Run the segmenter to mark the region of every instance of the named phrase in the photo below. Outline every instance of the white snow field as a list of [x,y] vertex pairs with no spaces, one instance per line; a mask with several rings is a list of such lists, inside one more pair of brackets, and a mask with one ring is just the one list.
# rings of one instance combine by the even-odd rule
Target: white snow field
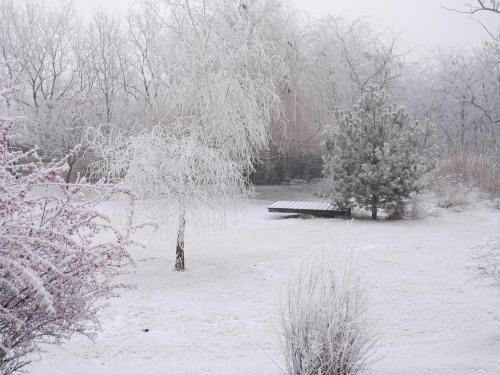
[[418,220],[375,222],[360,220],[349,223],[340,219],[302,219],[267,213],[266,207],[275,197],[290,198],[291,193],[262,188],[267,199],[254,199],[245,204],[242,221],[229,224],[217,234],[194,235],[191,227],[186,236],[186,273],[173,272],[174,249],[170,240],[152,233],[144,239],[148,249],[133,252],[138,266],[126,281],[136,287],[124,291],[102,311],[102,331],[93,342],[85,338],[77,337],[60,347],[49,347],[43,359],[28,368],[31,375],[97,375],[230,374],[284,374],[277,336],[276,307],[279,291],[292,270],[307,257],[331,253],[343,265],[346,238],[353,246],[354,266],[368,289],[373,323],[383,333],[380,342],[379,361],[371,365],[368,374],[383,375],[469,375],[500,375],[500,292],[477,279],[474,264],[475,247],[484,240],[484,227],[494,219],[500,220],[500,209],[472,208],[457,212],[440,210],[439,215]]

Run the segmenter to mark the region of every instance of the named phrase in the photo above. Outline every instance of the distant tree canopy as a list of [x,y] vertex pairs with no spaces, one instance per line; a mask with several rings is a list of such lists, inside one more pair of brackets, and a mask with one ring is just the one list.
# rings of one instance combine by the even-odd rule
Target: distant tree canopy
[[[83,20],[70,0],[52,6],[42,0],[0,0],[0,82],[6,87],[16,87],[14,100],[26,115],[22,143],[37,147],[44,160],[63,157],[72,151],[65,180],[74,180],[79,172],[84,174],[96,155],[89,152],[86,135],[90,129],[111,125],[134,135],[142,134],[159,124],[178,124],[171,129],[185,129],[187,125],[226,150],[235,145],[229,153],[251,167],[246,172],[260,182],[281,182],[296,178],[308,179],[321,176],[321,136],[336,108],[350,109],[371,84],[382,88],[418,118],[428,118],[435,123],[443,158],[466,153],[488,159],[493,166],[500,160],[500,41],[497,30],[490,26],[481,47],[466,49],[430,51],[429,55],[414,61],[416,54],[408,54],[400,37],[363,20],[344,20],[336,16],[312,17],[278,0],[243,1],[239,0],[153,0],[132,2],[126,14],[96,11],[90,20]],[[499,1],[468,1],[456,10],[467,13],[498,13]],[[496,171],[489,186],[497,186],[500,171]],[[228,120],[236,124],[233,133],[226,133]]]

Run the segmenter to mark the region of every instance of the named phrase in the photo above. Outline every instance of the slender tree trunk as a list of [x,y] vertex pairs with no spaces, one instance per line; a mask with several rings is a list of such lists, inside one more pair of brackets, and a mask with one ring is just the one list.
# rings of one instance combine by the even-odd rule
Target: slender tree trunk
[[71,179],[71,177],[74,165],[76,161],[76,158],[70,156],[68,159],[68,170],[65,177],[65,181],[66,183],[70,183]]
[[186,211],[182,210],[179,216],[179,227],[177,233],[176,255],[175,268],[176,271],[184,271],[185,269],[184,245],[185,225],[186,225],[185,212]]
[[375,193],[372,197],[372,206],[371,210],[372,214],[372,220],[377,220],[378,216],[378,208],[377,206],[379,199],[378,195],[375,195]]

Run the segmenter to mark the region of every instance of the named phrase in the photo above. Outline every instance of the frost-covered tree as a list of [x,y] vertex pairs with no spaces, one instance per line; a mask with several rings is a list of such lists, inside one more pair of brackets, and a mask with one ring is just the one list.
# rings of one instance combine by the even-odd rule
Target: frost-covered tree
[[106,131],[99,136],[96,151],[102,157],[95,170],[104,177],[118,182],[146,197],[155,197],[178,203],[174,206],[178,216],[177,246],[175,266],[178,271],[185,267],[183,242],[187,211],[216,201],[217,208],[243,194],[249,187],[247,180],[261,151],[267,146],[269,126],[273,117],[279,114],[280,101],[276,91],[276,82],[281,72],[282,61],[275,49],[275,45],[260,32],[259,26],[280,4],[273,0],[265,0],[249,3],[228,1],[151,1],[145,2],[150,17],[156,17],[152,24],[160,23],[165,32],[155,36],[166,51],[161,61],[164,79],[168,84],[161,106],[166,114],[156,124],[144,123],[146,130],[138,134],[118,132],[119,136],[111,140],[106,138]]
[[122,38],[119,19],[112,15],[103,11],[99,11],[94,14],[94,18],[88,29],[89,64],[89,71],[94,87],[94,95],[98,96],[102,102],[102,122],[110,123],[114,117],[114,112],[121,80],[121,75],[122,71],[121,60]]
[[205,203],[205,209],[209,209],[210,202],[221,210],[225,204],[244,195],[248,187],[242,166],[233,161],[222,150],[210,147],[192,137],[178,137],[171,135],[166,128],[158,126],[141,134],[129,136],[119,132],[107,143],[98,145],[97,149],[102,159],[94,165],[94,171],[102,177],[133,190],[140,196],[163,199],[166,205],[173,204],[173,210],[178,214],[175,270],[181,271],[185,269],[184,244],[186,221],[190,212]]
[[[268,160],[283,159],[284,169],[291,169],[291,163],[287,163],[288,155],[307,153],[317,162],[322,131],[334,107],[354,104],[363,88],[375,83],[390,89],[395,86],[401,72],[402,57],[397,56],[395,41],[365,22],[357,21],[348,23],[332,17],[322,20],[313,19],[283,2],[275,0],[242,1],[184,0],[148,0],[131,2],[127,16],[98,9],[88,23],[79,18],[71,0],[52,5],[43,0],[0,0],[0,80],[17,86],[19,91],[15,99],[23,105],[28,119],[23,143],[37,146],[44,159],[62,158],[82,142],[87,129],[107,122],[138,133],[157,124],[182,123],[194,130],[195,117],[203,110],[205,118],[197,124],[217,124],[221,114],[227,122],[232,115],[234,124],[244,124],[254,141],[259,135],[261,142],[220,142],[220,146],[227,148],[255,145],[250,152]],[[83,172],[92,157],[83,146],[68,161],[67,179],[74,179],[77,172]],[[270,97],[281,107],[270,116],[258,117],[249,122],[240,113],[269,102]],[[219,109],[235,99],[237,94],[241,103],[232,113]],[[251,125],[262,121],[269,123],[264,134]],[[236,127],[233,136],[245,141],[246,131]],[[247,88],[248,96],[238,93],[240,88]],[[270,149],[259,147],[270,139]],[[231,155],[249,155],[246,149]],[[252,99],[256,96],[262,98],[261,103]],[[207,136],[219,130],[209,129]]]
[[500,99],[500,86],[498,82],[499,67],[498,60],[499,55],[498,42],[488,41],[480,48],[472,50],[456,50],[440,51],[429,64],[421,64],[413,71],[413,78],[405,81],[404,90],[396,94],[406,108],[419,118],[428,118],[436,124],[437,140],[439,144],[440,158],[437,175],[453,179],[478,188],[488,193],[498,192],[500,173],[497,167],[500,156],[500,112],[497,104]]
[[122,61],[124,90],[137,101],[139,105],[143,106],[150,117],[158,120],[161,116],[165,94],[168,84],[164,78],[168,78],[168,72],[163,71],[163,64],[169,51],[162,47],[163,38],[166,32],[166,25],[156,15],[153,7],[147,6],[147,2],[142,2],[138,6],[130,8],[126,21],[127,32],[124,40],[125,44]]
[[71,2],[61,2],[60,7],[52,7],[37,1],[16,2],[11,0],[0,0],[1,31],[0,36],[0,63],[7,67],[7,85],[15,85],[17,89],[13,100],[22,107],[25,119],[22,143],[36,146],[41,156],[46,160],[65,158],[69,167],[65,175],[66,181],[71,180],[74,167],[83,154],[82,142],[86,127],[95,122],[96,103],[89,94],[87,77],[83,74],[86,62],[82,32],[81,23]]
[[397,108],[389,103],[388,95],[372,86],[364,94],[355,107],[351,110],[336,112],[333,123],[325,130],[325,151],[324,155],[325,167],[325,174],[333,179],[335,199],[338,204],[345,207],[357,206],[371,208],[372,219],[376,219],[379,207],[394,212],[400,212],[406,199],[421,188],[421,178],[433,165],[433,151],[431,133],[431,127],[412,120],[403,108]]
[[45,344],[62,342],[77,332],[92,337],[99,325],[96,301],[107,296],[116,288],[115,277],[125,271],[124,266],[130,262],[128,247],[133,243],[129,236],[132,230],[131,211],[127,221],[127,227],[123,233],[113,226],[109,218],[101,214],[96,207],[104,199],[103,190],[96,186],[87,185],[82,180],[79,184],[67,185],[61,176],[64,172],[64,162],[48,165],[41,162],[35,151],[15,151],[15,130],[18,120],[13,114],[11,106],[5,106],[5,98],[10,95],[11,90],[0,90],[0,132],[0,374],[5,375],[14,373],[25,367]]

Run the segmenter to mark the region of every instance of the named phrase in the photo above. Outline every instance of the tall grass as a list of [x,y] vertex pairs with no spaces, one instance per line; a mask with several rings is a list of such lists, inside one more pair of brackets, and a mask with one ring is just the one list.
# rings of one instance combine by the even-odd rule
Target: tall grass
[[281,324],[283,349],[288,375],[360,375],[365,369],[374,352],[375,338],[368,325],[365,295],[357,279],[353,277],[350,268],[338,278],[332,263],[322,261],[305,262],[298,273],[291,278],[281,309]]
[[458,150],[447,152],[437,166],[434,175],[441,178],[455,179],[454,184],[459,183],[466,187],[476,188],[487,194],[496,195],[500,195],[500,157],[498,152],[481,153],[475,152],[471,152],[465,147]]

